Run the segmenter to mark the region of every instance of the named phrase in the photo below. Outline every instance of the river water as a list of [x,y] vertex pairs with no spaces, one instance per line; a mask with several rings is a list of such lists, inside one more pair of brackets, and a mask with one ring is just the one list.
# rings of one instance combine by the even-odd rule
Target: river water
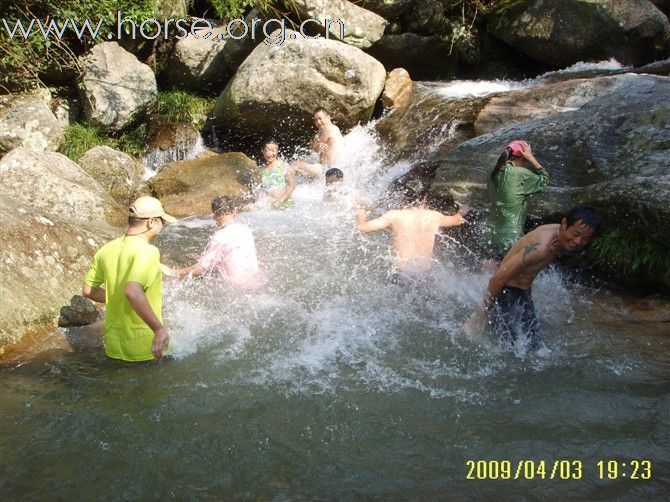
[[[180,281],[165,280],[164,317],[174,341],[174,360],[157,363],[129,365],[105,360],[100,347],[48,352],[2,373],[0,488],[6,499],[175,499],[296,500],[365,499],[422,500],[579,498],[584,499],[664,499],[670,485],[670,386],[668,378],[670,339],[661,332],[622,322],[602,310],[608,293],[569,282],[552,268],[542,274],[533,289],[544,338],[539,351],[527,352],[523,344],[513,348],[486,339],[470,341],[458,329],[479,303],[488,278],[465,247],[448,232],[438,238],[433,272],[400,285],[388,283],[390,238],[387,234],[358,235],[353,211],[323,205],[319,183],[301,183],[296,193],[296,207],[283,211],[257,209],[238,216],[253,231],[266,282],[256,291],[234,291],[214,276]],[[346,181],[383,206],[382,194],[389,181],[408,168],[402,163],[382,167],[374,160],[379,148],[370,129],[356,128],[346,139],[358,155],[358,169]],[[186,219],[166,228],[157,242],[166,262],[185,265],[185,253],[201,251],[215,226],[208,217]],[[512,480],[469,479],[469,460],[510,461]],[[650,461],[651,479],[632,480],[631,460]],[[615,480],[597,466],[599,461],[624,461]],[[493,477],[495,462],[490,462],[480,477]],[[567,460],[552,476],[554,461]]]

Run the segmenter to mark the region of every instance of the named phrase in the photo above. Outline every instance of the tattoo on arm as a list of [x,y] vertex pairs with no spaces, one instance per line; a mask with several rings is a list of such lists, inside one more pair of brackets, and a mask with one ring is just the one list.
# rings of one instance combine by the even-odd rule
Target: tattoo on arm
[[539,244],[539,242],[533,242],[526,245],[525,244],[524,251],[522,256],[522,260],[524,264],[525,265],[530,265],[530,264],[527,260],[527,256],[538,248]]

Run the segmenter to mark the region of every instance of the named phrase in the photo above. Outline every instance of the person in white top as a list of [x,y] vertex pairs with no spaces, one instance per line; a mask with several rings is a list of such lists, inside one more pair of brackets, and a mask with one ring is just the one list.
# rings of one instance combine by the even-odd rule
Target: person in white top
[[217,269],[221,277],[235,286],[245,288],[254,287],[258,282],[260,272],[253,234],[247,225],[235,221],[238,205],[234,198],[229,196],[219,196],[212,201],[212,217],[220,227],[211,237],[205,249],[195,265],[174,270],[165,268],[164,273],[173,277],[200,276],[210,270]]

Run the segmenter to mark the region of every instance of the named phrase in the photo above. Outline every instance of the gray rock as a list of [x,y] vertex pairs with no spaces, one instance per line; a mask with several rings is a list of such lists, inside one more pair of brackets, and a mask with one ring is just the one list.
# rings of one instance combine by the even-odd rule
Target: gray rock
[[0,346],[18,339],[29,329],[49,324],[53,325],[58,316],[59,308],[79,291],[93,255],[102,244],[121,233],[100,221],[86,221],[70,219],[68,214],[49,214],[29,207],[3,193],[0,197],[0,275],[3,279],[0,283]]
[[133,55],[122,48],[115,42],[106,42],[94,46],[90,52],[79,58],[83,71],[82,84],[80,90],[82,107],[87,120],[109,131],[120,131],[142,117],[150,104],[154,102],[157,96],[157,88],[155,76],[150,67],[142,63]]
[[381,38],[388,23],[384,18],[376,14],[345,0],[292,0],[286,4],[290,9],[296,13],[301,20],[315,20],[308,23],[305,28],[315,29],[320,28],[322,38],[326,35],[325,30],[329,31],[329,37],[363,49],[368,47]]
[[362,0],[360,3],[361,7],[378,14],[388,20],[396,18],[408,9],[415,0]]
[[0,96],[0,154],[3,154],[17,147],[23,147],[36,152],[58,149],[63,139],[64,133],[64,128],[49,107],[51,97],[47,90],[48,97],[38,93],[13,96]]
[[22,146],[11,151],[0,160],[0,172],[3,182],[0,186],[0,198],[9,197],[32,209],[42,212],[48,217],[57,216],[74,220],[85,220],[93,222],[106,221],[114,225],[123,225],[127,217],[127,211],[122,209],[98,183],[77,164],[62,154],[54,152],[35,153]]
[[138,188],[142,182],[143,169],[141,165],[128,155],[107,146],[97,146],[87,151],[77,162],[79,166],[101,185],[122,207],[128,207],[137,195]]
[[519,137],[530,142],[536,156],[551,174],[552,180],[548,188],[533,200],[529,214],[539,218],[555,217],[575,205],[589,203],[599,207],[605,216],[605,224],[614,229],[623,225],[637,228],[659,243],[667,243],[670,238],[667,222],[670,218],[670,142],[670,78],[644,75],[626,75],[621,77],[606,77],[626,80],[613,82],[609,92],[595,97],[576,110],[566,111],[504,127],[465,142],[448,153],[438,169],[431,189],[434,193],[479,207],[488,207],[485,185],[486,177],[506,143]]
[[[188,37],[176,42],[164,71],[161,75],[161,80],[166,87],[206,93],[220,93],[235,71],[237,57],[231,54],[233,50],[237,50],[238,41],[231,38],[222,38],[227,34],[226,26],[214,28],[209,38]],[[248,52],[252,50],[252,45]]]
[[402,15],[402,20],[404,31],[421,35],[444,35],[447,31],[447,20],[444,13],[444,7],[439,0],[415,0],[411,9],[409,9]]
[[409,73],[404,68],[398,68],[393,70],[388,74],[382,96],[383,105],[387,108],[405,106],[409,101],[411,97],[413,86]]
[[74,295],[71,299],[69,305],[61,307],[58,322],[59,327],[83,326],[91,324],[97,321],[99,314],[94,304],[89,300],[80,295]]
[[383,89],[386,73],[380,63],[357,48],[336,41],[323,39],[307,39],[287,40],[285,44],[269,46],[261,43],[240,67],[215,104],[211,123],[246,136],[263,136],[275,134],[282,128],[286,134],[298,136],[311,128],[306,126],[311,120],[313,110],[321,105],[330,111],[334,121],[341,127],[351,127],[359,121],[368,120]]
[[580,61],[598,61],[613,58],[624,64],[639,65],[668,57],[670,50],[670,24],[667,17],[647,0],[519,0],[500,3],[492,15],[488,25],[489,32],[521,52],[537,60],[561,67],[568,66]]

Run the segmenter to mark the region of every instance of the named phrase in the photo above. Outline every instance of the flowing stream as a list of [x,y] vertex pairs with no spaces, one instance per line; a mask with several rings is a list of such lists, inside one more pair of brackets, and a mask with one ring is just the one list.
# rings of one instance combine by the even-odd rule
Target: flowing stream
[[[412,500],[505,498],[664,498],[670,482],[668,443],[670,430],[669,337],[632,323],[617,323],[602,307],[610,293],[568,282],[553,268],[541,274],[533,289],[544,338],[540,350],[527,353],[523,343],[513,349],[493,341],[465,339],[458,329],[479,303],[488,278],[465,247],[448,233],[438,239],[433,273],[400,286],[387,282],[391,262],[389,234],[360,235],[355,230],[355,212],[323,205],[320,183],[303,183],[297,188],[295,207],[284,211],[254,210],[238,216],[253,230],[266,281],[257,291],[232,291],[216,276],[164,282],[164,318],[174,340],[174,360],[153,364],[122,364],[104,359],[101,347],[48,353],[2,373],[0,487],[6,499],[231,499],[250,500],[377,499]],[[359,152],[355,170],[346,181],[377,202],[389,181],[408,168],[404,163],[381,166],[379,147],[369,128],[358,128],[345,137],[350,150]],[[214,227],[210,217],[186,219],[165,229],[158,242],[166,262],[186,264],[185,253],[201,251]],[[468,480],[468,460],[508,460],[515,468],[520,460],[547,461],[546,479]],[[650,460],[653,471],[650,480],[600,479],[599,460]],[[553,460],[581,461],[581,479],[549,479]]]

